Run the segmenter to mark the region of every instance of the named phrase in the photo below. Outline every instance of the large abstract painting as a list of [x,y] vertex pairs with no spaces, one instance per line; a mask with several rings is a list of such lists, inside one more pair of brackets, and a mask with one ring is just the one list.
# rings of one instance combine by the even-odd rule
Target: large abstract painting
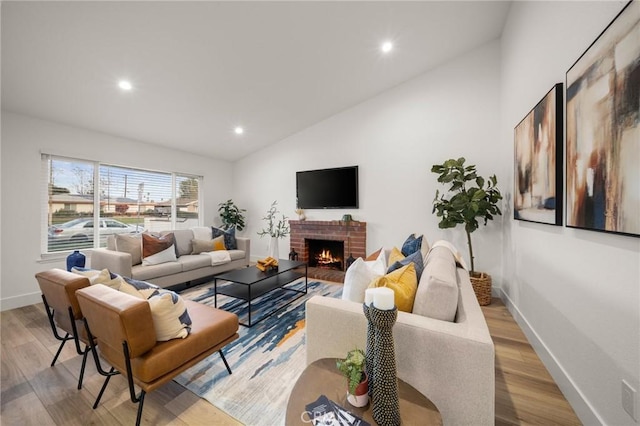
[[567,226],[638,236],[640,231],[640,3],[635,0],[630,2],[567,72],[566,139],[567,174],[566,183]]
[[562,152],[563,146],[562,137],[563,121],[562,117],[563,105],[562,83],[559,83],[552,88],[515,128],[514,132],[515,144],[515,180],[514,215],[515,219],[558,225],[562,225]]

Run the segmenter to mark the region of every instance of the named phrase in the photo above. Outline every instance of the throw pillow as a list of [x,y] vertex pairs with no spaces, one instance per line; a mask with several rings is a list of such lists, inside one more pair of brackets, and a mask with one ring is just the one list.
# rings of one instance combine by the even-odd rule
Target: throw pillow
[[394,247],[391,251],[389,255],[388,264],[391,265],[398,261],[399,261],[405,258],[405,254],[404,256],[401,251],[396,247]]
[[115,237],[115,243],[116,251],[121,252],[125,252],[131,254],[132,260],[132,266],[140,264],[142,261],[142,242],[141,237],[135,236],[116,234]]
[[382,287],[388,287],[394,291],[395,301],[398,310],[406,312],[412,312],[416,291],[418,286],[416,276],[414,264],[411,263],[407,265],[375,280],[370,284],[369,288]]
[[192,245],[193,249],[191,254],[197,254],[214,251],[221,250],[226,250],[224,243],[224,238],[222,235],[211,240],[192,240]]
[[193,233],[193,239],[202,240],[211,240],[212,238],[212,228],[207,226],[208,227],[195,227],[191,228],[191,229]]
[[366,260],[364,261],[374,261],[378,258],[380,254],[383,250],[383,248],[381,248],[376,251],[372,253],[364,259]]
[[223,230],[212,226],[212,237],[215,238],[220,236],[224,236],[224,245],[227,250],[237,250],[237,244],[235,234],[235,227],[232,227],[227,230]]
[[356,259],[346,271],[342,295],[342,300],[348,300],[360,303],[364,303],[365,291],[373,280],[382,276],[385,272],[384,263],[384,252],[378,254],[378,259],[371,261],[366,261],[361,258]]
[[388,268],[386,272],[389,273],[406,265],[410,263],[414,263],[416,274],[417,281],[419,282],[423,272],[424,267],[422,254],[420,251],[416,251],[416,252],[402,259],[396,261]]
[[401,251],[404,256],[408,256],[418,251],[420,251],[423,237],[416,237],[415,234],[411,234],[405,241],[402,246]]
[[117,290],[120,286],[122,281],[121,277],[117,275],[112,275],[107,269],[99,270],[84,268],[73,267],[71,272],[87,277],[89,280],[91,285],[98,284],[103,284],[108,286]]
[[148,300],[150,306],[156,334],[156,340],[161,341],[166,341],[177,338],[186,338],[189,334],[192,322],[187,311],[186,306],[182,298],[175,293],[167,290],[162,290],[160,294],[152,296]]
[[174,244],[174,237],[172,233],[167,234],[163,236],[159,237],[144,233],[146,234],[142,234],[142,261],[143,265],[154,265],[178,260],[177,259]]
[[189,334],[192,323],[184,302],[182,298],[176,293],[172,291],[160,288],[150,283],[129,278],[124,278],[123,283],[119,290],[139,298],[148,300],[150,306],[156,333],[156,339],[159,341],[165,341],[177,338],[185,338]]
[[445,321],[454,322],[457,310],[459,290],[457,282],[456,268],[454,256],[448,248],[444,247],[434,247],[429,253],[423,274],[420,280],[412,313],[424,316]]

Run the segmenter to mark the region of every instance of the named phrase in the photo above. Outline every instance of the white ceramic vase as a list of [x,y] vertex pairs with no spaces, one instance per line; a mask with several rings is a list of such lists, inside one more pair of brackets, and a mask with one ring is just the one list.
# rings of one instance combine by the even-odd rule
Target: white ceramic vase
[[271,237],[269,245],[268,253],[268,257],[269,256],[277,260],[279,259],[279,249],[278,238],[276,237]]

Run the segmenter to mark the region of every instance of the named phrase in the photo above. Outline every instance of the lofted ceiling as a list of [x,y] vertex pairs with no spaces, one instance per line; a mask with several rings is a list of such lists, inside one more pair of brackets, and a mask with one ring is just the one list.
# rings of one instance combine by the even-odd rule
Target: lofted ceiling
[[[1,8],[2,109],[231,162],[287,137],[500,36],[511,4],[504,1],[384,2],[73,2],[3,2]],[[130,79],[134,89],[125,93],[117,87],[119,79]],[[392,40],[395,48],[386,56],[379,48],[384,40]],[[246,130],[241,136],[234,133],[236,125]]]

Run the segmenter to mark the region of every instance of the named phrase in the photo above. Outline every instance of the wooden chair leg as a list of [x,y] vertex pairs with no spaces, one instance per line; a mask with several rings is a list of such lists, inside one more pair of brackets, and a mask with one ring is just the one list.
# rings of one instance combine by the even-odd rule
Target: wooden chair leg
[[232,372],[224,355],[222,351],[223,350],[219,350],[219,353],[224,363],[227,370],[230,375],[232,374]]

